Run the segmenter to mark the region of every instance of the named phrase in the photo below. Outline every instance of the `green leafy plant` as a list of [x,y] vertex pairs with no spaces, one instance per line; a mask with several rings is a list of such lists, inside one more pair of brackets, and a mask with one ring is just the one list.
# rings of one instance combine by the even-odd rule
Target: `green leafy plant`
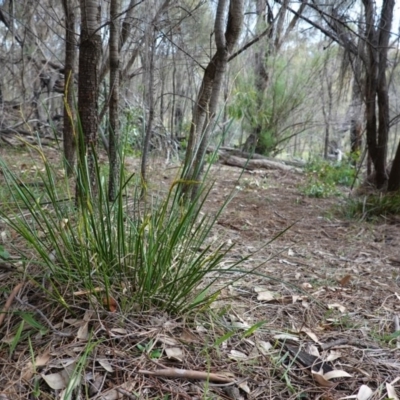
[[350,164],[346,162],[342,162],[332,163],[326,160],[320,158],[316,158],[309,161],[306,166],[305,169],[307,180],[306,184],[301,189],[304,194],[311,197],[323,198],[341,194],[337,186],[351,186],[354,182],[356,175],[356,169]]
[[281,56],[276,56],[268,59],[266,67],[268,71],[268,84],[265,90],[260,92],[257,88],[254,74],[240,76],[235,81],[235,86],[232,99],[228,107],[228,113],[233,119],[242,121],[243,128],[247,133],[256,132],[258,137],[257,152],[267,155],[281,151],[283,145],[292,137],[304,129],[307,124],[308,117],[305,110],[302,111],[302,118],[306,117],[303,124],[291,125],[290,118],[302,108],[308,88],[318,62],[318,57],[312,60],[308,57],[302,59],[302,66],[296,65],[299,61],[293,56],[288,63],[288,54]]

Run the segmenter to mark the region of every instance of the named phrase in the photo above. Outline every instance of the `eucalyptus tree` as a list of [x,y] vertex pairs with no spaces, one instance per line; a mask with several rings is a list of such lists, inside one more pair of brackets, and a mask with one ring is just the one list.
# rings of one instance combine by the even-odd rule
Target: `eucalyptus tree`
[[210,133],[217,109],[220,91],[223,79],[227,66],[229,57],[238,41],[242,27],[244,15],[244,4],[243,0],[218,0],[214,28],[216,51],[205,69],[203,78],[193,110],[192,120],[189,135],[184,165],[183,178],[186,182],[185,194],[192,197],[195,196],[197,191],[193,190],[193,183],[199,180],[204,164],[204,158]]
[[[349,1],[320,1],[314,0],[307,3],[307,11],[312,11],[318,18],[309,17],[304,14],[300,16],[303,20],[320,31],[330,39],[342,46],[361,61],[366,78],[362,82],[362,93],[365,106],[366,134],[367,150],[374,167],[377,187],[382,188],[388,181],[386,161],[390,126],[388,84],[387,79],[388,53],[392,31],[393,13],[395,0],[385,0],[379,8],[375,0]],[[400,186],[400,149],[398,149],[391,169],[388,186],[388,190],[398,190]],[[359,9],[362,14],[363,22],[363,29],[354,30],[354,26],[357,26],[357,18],[352,17]],[[296,15],[299,14],[287,4],[286,8]],[[363,41],[364,46],[359,44],[359,39]],[[282,0],[278,3],[284,4]]]
[[111,0],[110,5],[110,24],[109,55],[110,73],[109,82],[110,91],[109,102],[109,161],[109,201],[115,200],[117,191],[118,184],[120,177],[120,165],[121,161],[119,157],[121,153],[120,144],[119,104],[119,85],[120,63],[119,24],[120,0]]
[[[87,164],[88,168],[88,177],[92,193],[96,195],[97,185],[95,171],[95,154],[98,138],[98,126],[99,128],[98,113],[99,75],[99,66],[102,48],[101,27],[101,6],[102,0],[80,0],[81,20],[79,57],[78,102],[79,121],[81,128],[83,137],[79,144],[79,158],[78,162]],[[82,193],[77,193],[77,197],[82,196]]]
[[63,146],[65,162],[66,174],[70,176],[74,173],[74,167],[76,148],[76,141],[74,124],[76,115],[75,111],[74,96],[75,65],[76,55],[76,47],[77,43],[76,36],[76,22],[77,5],[75,0],[63,0],[62,4],[65,16],[65,49],[64,72],[64,103],[63,126]]

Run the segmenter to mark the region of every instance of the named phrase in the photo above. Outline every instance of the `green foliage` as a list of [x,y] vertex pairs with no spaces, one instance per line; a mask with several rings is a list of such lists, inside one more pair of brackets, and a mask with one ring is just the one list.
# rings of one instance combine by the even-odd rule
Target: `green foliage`
[[[104,304],[104,298],[121,299],[121,307],[146,309],[157,308],[175,313],[181,313],[207,305],[213,301],[221,288],[217,290],[212,287],[222,274],[226,274],[244,260],[237,261],[228,269],[219,267],[231,247],[208,240],[209,234],[219,215],[209,216],[201,210],[212,187],[200,188],[198,196],[189,204],[182,204],[179,181],[174,182],[166,196],[146,201],[141,198],[141,181],[133,176],[126,177],[122,167],[117,200],[113,203],[108,201],[106,182],[103,171],[95,161],[96,180],[98,195],[93,195],[90,188],[87,162],[78,163],[76,187],[79,193],[86,194],[82,201],[76,203],[73,195],[66,190],[70,185],[65,177],[65,188],[60,189],[59,181],[51,163],[38,147],[45,168],[38,174],[45,194],[39,198],[29,185],[20,185],[17,176],[0,160],[5,179],[13,200],[0,209],[0,217],[25,240],[25,245],[17,248],[23,260],[31,260],[34,253],[36,265],[42,266],[42,273],[37,282],[40,288],[43,273],[48,277],[48,282],[52,287],[52,296],[66,307],[68,302],[63,296],[63,289],[67,286],[83,290],[98,297],[98,303]],[[207,283],[202,282],[208,276]],[[42,202],[43,196],[48,201]]]
[[348,218],[355,219],[359,219],[372,220],[393,215],[400,215],[400,193],[376,193],[361,197],[348,199],[341,210],[341,213]]
[[323,198],[329,197],[335,195],[340,195],[340,192],[336,186],[351,186],[354,182],[356,175],[356,170],[353,166],[346,162],[342,162],[332,163],[326,160],[319,158],[315,158],[307,163],[305,170],[307,178],[307,182],[301,191],[308,196],[312,197]]
[[279,151],[282,145],[290,139],[294,133],[294,129],[287,127],[290,116],[301,108],[307,93],[307,88],[319,59],[306,58],[302,63],[308,64],[299,66],[293,59],[288,60],[287,54],[270,59],[265,67],[269,75],[268,85],[264,93],[260,93],[257,88],[255,75],[249,75],[236,78],[233,101],[229,104],[228,112],[231,117],[237,120],[241,120],[246,133],[257,132],[259,139],[259,145],[266,155]]
[[3,245],[0,245],[0,259],[6,260],[9,259],[10,255],[7,250],[6,251]]
[[142,108],[137,107],[132,107],[125,109],[121,115],[121,137],[124,148],[124,154],[129,155],[136,155],[140,151],[142,147],[143,133],[145,129],[145,116]]

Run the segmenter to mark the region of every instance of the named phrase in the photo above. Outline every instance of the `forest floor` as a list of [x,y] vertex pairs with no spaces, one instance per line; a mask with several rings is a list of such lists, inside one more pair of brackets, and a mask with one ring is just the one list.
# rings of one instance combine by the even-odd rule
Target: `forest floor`
[[[344,203],[342,198],[315,199],[304,196],[300,190],[306,179],[303,174],[273,170],[242,171],[238,168],[214,164],[210,172],[216,182],[206,203],[205,212],[216,213],[230,194],[235,194],[213,228],[212,238],[234,244],[225,265],[251,254],[242,267],[254,272],[224,289],[209,313],[185,320],[154,312],[150,315],[139,313],[122,316],[117,313],[82,313],[82,320],[75,320],[62,309],[55,311],[52,304],[44,304],[25,283],[17,298],[33,305],[31,311],[40,323],[50,328],[45,334],[19,335],[25,339],[16,340],[21,321],[21,303],[15,300],[0,329],[0,400],[69,398],[74,399],[302,399],[400,399],[400,341],[396,326],[400,312],[400,219],[395,217],[372,222],[344,219],[338,211]],[[154,161],[149,168],[153,186],[168,191],[178,167]],[[4,306],[12,290],[23,278],[5,263],[0,263],[0,310]],[[74,386],[88,389],[66,398],[65,379],[85,353],[80,381]],[[1,148],[0,155],[19,169],[27,169],[28,161]],[[89,325],[95,347],[87,355],[82,333]],[[232,381],[211,382],[194,373],[219,373]],[[49,158],[58,156],[49,149]],[[135,160],[127,168],[135,168]],[[51,377],[56,381],[52,390]]]

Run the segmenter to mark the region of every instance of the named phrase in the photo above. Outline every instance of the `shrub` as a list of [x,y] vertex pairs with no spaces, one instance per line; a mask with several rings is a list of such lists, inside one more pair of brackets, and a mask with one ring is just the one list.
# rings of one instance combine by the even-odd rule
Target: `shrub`
[[307,178],[307,183],[302,189],[303,193],[311,197],[319,197],[317,198],[327,197],[341,194],[337,187],[338,186],[345,186],[350,187],[354,182],[356,175],[356,170],[353,166],[346,162],[342,162],[332,163],[326,160],[319,158],[315,158],[307,163],[305,170]]

